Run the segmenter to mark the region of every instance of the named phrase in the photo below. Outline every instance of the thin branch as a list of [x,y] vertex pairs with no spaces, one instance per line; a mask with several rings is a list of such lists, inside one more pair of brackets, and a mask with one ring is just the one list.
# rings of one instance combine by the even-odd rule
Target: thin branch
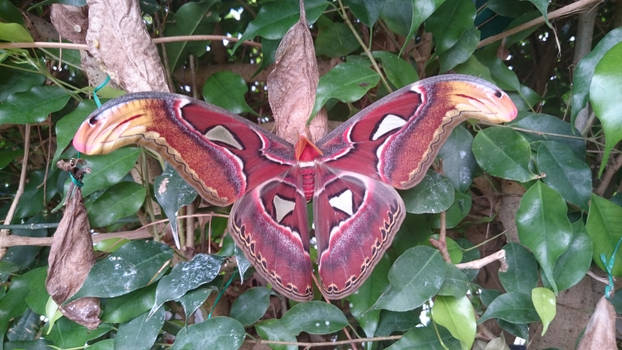
[[[87,50],[89,49],[87,44],[50,42],[14,42],[10,43],[0,43],[0,49],[37,48],[55,48],[62,49]],[[240,41],[238,38],[221,35],[188,35],[184,36],[174,36],[154,38],[151,40],[155,44],[191,41],[223,40],[234,42]],[[243,41],[242,45],[246,45],[261,48],[261,43],[250,41]]]
[[261,339],[249,340],[249,342],[257,344],[289,345],[312,348],[311,347],[329,346],[333,347],[341,345],[353,345],[353,343],[377,342],[381,341],[398,340],[404,336],[398,335],[396,336],[377,337],[369,338],[362,338],[350,340],[337,341],[319,342],[291,342],[285,341],[267,340]]
[[[24,153],[22,161],[22,167],[17,191],[8,211],[3,224],[7,225],[11,223],[20,199],[24,192],[28,162],[29,157],[30,139],[31,125],[26,123],[25,127],[24,144]],[[0,240],[6,239],[9,235],[9,229],[4,229],[0,231]],[[0,260],[6,253],[6,248],[1,246],[0,251]]]
[[[573,3],[548,13],[548,19],[551,20],[562,17],[571,15],[575,13],[584,12],[600,3],[604,0],[580,0]],[[489,37],[479,42],[478,48],[485,46],[535,26],[545,23],[544,16],[539,17],[510,29],[504,32]]]
[[455,266],[460,269],[479,269],[491,263],[499,260],[501,264],[500,271],[504,271],[507,270],[507,265],[505,259],[506,255],[505,254],[505,250],[501,249],[501,250],[482,258],[464,263],[456,264]]
[[446,214],[444,211],[440,213],[440,227],[439,238],[438,240],[431,238],[429,240],[431,244],[439,250],[443,258],[446,262],[451,263],[451,260],[448,251],[446,237]]
[[608,187],[620,168],[622,168],[622,154],[619,154],[614,160],[606,169],[603,175],[600,183],[595,191],[596,194],[603,196],[607,190]]
[[596,275],[595,273],[590,270],[588,270],[587,273],[587,275],[593,279],[606,285],[609,285],[609,282],[607,278]]

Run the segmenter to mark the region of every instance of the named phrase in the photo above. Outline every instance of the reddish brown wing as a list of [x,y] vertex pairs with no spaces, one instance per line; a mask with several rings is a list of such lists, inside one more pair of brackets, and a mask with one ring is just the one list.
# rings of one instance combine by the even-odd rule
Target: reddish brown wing
[[248,190],[269,179],[279,177],[290,168],[294,161],[293,146],[242,118],[217,107],[182,95],[149,92],[128,95],[105,104],[82,124],[75,136],[73,144],[78,151],[88,154],[98,154],[107,153],[129,144],[139,144],[156,151],[166,158],[187,181],[210,203],[221,206],[230,204]]

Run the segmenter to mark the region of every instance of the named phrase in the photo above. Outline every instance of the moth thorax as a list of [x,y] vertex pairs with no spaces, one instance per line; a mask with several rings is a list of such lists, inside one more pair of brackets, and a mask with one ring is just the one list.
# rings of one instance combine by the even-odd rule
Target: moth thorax
[[302,186],[306,201],[310,201],[313,197],[314,191],[314,167],[310,166],[305,167],[300,167],[300,174],[302,178]]

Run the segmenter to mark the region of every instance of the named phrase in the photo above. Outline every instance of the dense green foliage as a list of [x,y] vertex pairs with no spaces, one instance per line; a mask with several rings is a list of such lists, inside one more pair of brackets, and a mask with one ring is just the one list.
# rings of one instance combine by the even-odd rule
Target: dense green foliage
[[[269,345],[275,349],[296,349],[295,341],[330,341],[404,335],[356,345],[370,349],[435,348],[472,348],[478,327],[487,326],[495,338],[505,331],[505,340],[538,336],[555,318],[557,297],[585,279],[589,268],[606,276],[601,256],[608,260],[622,236],[621,160],[619,142],[622,138],[622,30],[610,3],[599,6],[592,50],[576,65],[571,61],[578,38],[576,15],[550,20],[546,14],[573,1],[459,0],[307,0],[306,9],[320,66],[331,68],[320,78],[314,113],[325,107],[331,120],[340,121],[391,91],[419,78],[449,72],[477,75],[493,82],[508,92],[520,110],[518,118],[507,125],[491,127],[470,123],[457,127],[439,154],[439,160],[418,187],[401,193],[409,213],[391,248],[359,291],[342,301],[325,303],[318,292],[313,302],[293,304],[253,279],[253,270],[225,233],[225,209],[201,207],[195,192],[172,169],[155,161],[151,153],[131,146],[103,156],[82,156],[90,170],[82,189],[90,223],[97,232],[126,231],[179,213],[181,206],[186,214],[219,212],[208,220],[194,220],[194,232],[181,220],[182,242],[193,239],[192,250],[176,251],[164,225],[151,226],[155,241],[111,239],[94,245],[99,258],[77,296],[97,296],[102,302],[101,326],[91,331],[57,314],[44,287],[49,248],[31,245],[10,247],[0,262],[0,349],[87,348],[91,349],[210,348],[234,349],[257,339],[291,342]],[[51,237],[55,227],[16,225],[58,223],[70,178],[55,166],[56,160],[78,156],[69,144],[79,124],[96,107],[76,50],[0,48],[0,178],[1,182],[0,217],[5,217],[16,194],[23,165],[28,168],[25,186],[11,222],[11,236]],[[147,0],[140,2],[147,29],[154,36],[228,34],[261,43],[263,49],[232,43],[184,41],[161,46],[173,81],[180,92],[195,93],[206,101],[261,122],[269,113],[264,81],[254,75],[228,71],[225,67],[248,66],[258,73],[272,64],[279,40],[298,19],[298,1],[208,1],[194,2]],[[41,36],[26,29],[33,18],[49,23],[49,2],[37,4],[0,0],[0,41],[28,42]],[[478,270],[458,269],[453,265],[477,259],[504,248],[508,269],[502,270],[494,264]],[[427,241],[439,233],[441,212],[445,212],[451,265]],[[543,15],[546,21],[499,41],[480,46],[481,41]],[[189,66],[202,68],[223,66],[222,70],[193,85]],[[586,106],[596,115],[577,131],[574,120]],[[26,123],[31,126],[28,164],[23,164]],[[622,252],[617,253],[611,275],[622,276]],[[120,92],[106,87],[99,96],[112,97]],[[167,192],[156,191],[165,180]]]

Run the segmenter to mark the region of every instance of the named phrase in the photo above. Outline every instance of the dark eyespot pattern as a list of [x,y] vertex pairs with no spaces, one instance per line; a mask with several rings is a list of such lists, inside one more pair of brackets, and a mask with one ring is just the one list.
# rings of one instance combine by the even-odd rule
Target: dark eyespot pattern
[[496,90],[495,93],[495,97],[500,98],[502,97],[502,92],[500,90]]
[[88,122],[90,126],[94,126],[97,121],[97,116],[92,116],[94,117],[89,118]]

